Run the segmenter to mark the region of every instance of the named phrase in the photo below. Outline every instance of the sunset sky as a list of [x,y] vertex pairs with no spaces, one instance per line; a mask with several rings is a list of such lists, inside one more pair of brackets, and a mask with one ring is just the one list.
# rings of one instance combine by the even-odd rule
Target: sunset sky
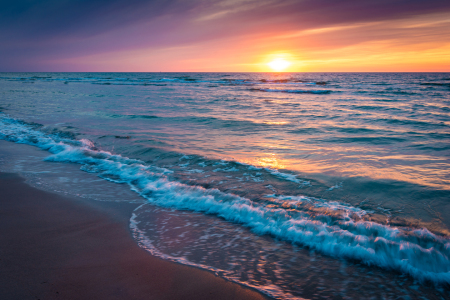
[[0,71],[106,71],[155,72],[164,71],[249,72],[272,71],[268,63],[281,59],[290,63],[284,70],[293,72],[404,71],[450,71],[450,0],[444,0],[280,0],[227,0],[221,1],[191,0],[187,1],[99,0],[14,0],[2,0],[0,4]]

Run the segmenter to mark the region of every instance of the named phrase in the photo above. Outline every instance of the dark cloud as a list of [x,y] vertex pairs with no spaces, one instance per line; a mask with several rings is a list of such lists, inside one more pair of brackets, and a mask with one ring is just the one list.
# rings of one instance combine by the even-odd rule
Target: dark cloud
[[223,17],[213,21],[218,28],[225,28],[229,25],[233,26],[238,25],[243,29],[251,27],[253,23],[270,25],[287,23],[291,25],[315,26],[329,24],[374,21],[405,17],[436,12],[450,11],[450,0],[336,0],[270,1],[266,0],[234,2],[194,0],[187,1],[177,0],[26,0],[2,0],[0,4],[0,31],[3,36],[7,35],[11,39],[27,39],[85,37],[93,36],[119,28],[142,22],[147,22],[159,17],[174,15],[179,19],[187,20],[191,17],[198,18],[206,14],[213,14],[222,10],[228,10],[232,11]]
[[333,23],[338,22],[356,22],[379,21],[408,17],[416,15],[426,14],[450,10],[450,1],[442,0],[430,0],[428,1],[418,0],[330,0],[309,0],[305,1],[294,1],[288,6],[291,11],[299,12],[301,16],[310,20],[316,20]]
[[308,0],[299,1],[287,0],[282,1],[266,0],[243,1],[169,0],[15,0],[2,0],[0,4],[0,70],[22,69],[31,66],[32,62],[53,57],[67,57],[140,47],[178,45],[205,41],[237,35],[252,34],[259,31],[266,32],[285,30],[299,30],[343,24],[392,20],[420,15],[450,11],[450,0]]
[[30,39],[63,37],[69,35],[86,37],[110,31],[116,28],[126,26],[167,14],[177,14],[189,11],[192,7],[189,1],[166,0],[162,1],[128,0],[80,0],[70,1],[66,0],[20,1],[5,0],[0,2],[0,29],[3,34],[9,34],[9,38],[25,38]]
[[346,23],[384,21],[434,13],[439,13],[450,12],[450,1],[446,0],[430,0],[426,1],[420,0],[299,0],[282,0],[280,1],[259,1],[259,6],[249,10],[238,11],[230,18],[240,22],[250,24],[254,22],[258,23],[262,22],[273,26],[285,24],[291,26],[297,26],[301,29],[316,27],[336,25]]
[[[156,44],[159,40],[158,36],[163,35],[165,30],[172,30],[183,20],[183,15],[187,15],[198,6],[195,2],[172,0],[156,1],[134,0],[23,0],[16,1],[4,0],[0,2],[0,39],[4,42],[0,43],[0,71],[16,70],[23,70],[32,65],[41,66],[42,61],[52,58],[70,57],[76,54],[84,55],[106,50],[110,51],[123,49],[125,47],[141,46],[152,39]],[[166,24],[165,28],[159,28],[158,24],[152,24],[153,27],[142,32],[135,28],[130,29],[129,33],[120,31],[133,26],[138,27],[168,16],[172,16],[172,22]],[[115,35],[111,35],[115,30],[120,32]],[[173,16],[179,16],[175,20]]]

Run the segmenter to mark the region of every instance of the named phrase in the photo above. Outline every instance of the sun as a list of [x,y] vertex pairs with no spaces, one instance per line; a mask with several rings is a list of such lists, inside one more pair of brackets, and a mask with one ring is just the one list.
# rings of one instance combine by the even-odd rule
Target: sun
[[277,72],[280,72],[284,70],[292,64],[288,61],[282,58],[277,58],[267,64],[270,68]]

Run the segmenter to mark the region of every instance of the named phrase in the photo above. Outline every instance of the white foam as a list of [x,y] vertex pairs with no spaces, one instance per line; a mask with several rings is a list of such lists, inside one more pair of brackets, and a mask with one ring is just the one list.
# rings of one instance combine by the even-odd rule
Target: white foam
[[342,188],[343,184],[343,182],[339,182],[341,183],[338,183],[335,185],[329,188],[328,191],[331,191],[335,189],[339,189]]
[[280,172],[279,170],[270,168],[263,168],[267,171],[273,175],[286,180],[300,184],[300,187],[303,187],[311,185],[310,181],[305,181],[297,178],[297,175]]
[[186,173],[204,173],[204,170],[196,169],[191,169],[186,171],[188,172]]
[[[258,290],[267,295],[277,299],[305,300],[305,298],[293,296],[292,294],[285,292],[279,287],[275,285],[253,285],[246,281],[240,281],[238,277],[233,276],[232,272],[202,264],[192,262],[184,257],[175,256],[163,253],[157,249],[143,231],[139,229],[139,221],[137,221],[137,215],[133,212],[130,222],[130,228],[135,239],[141,247],[145,249],[153,255],[161,258],[165,260],[171,261],[207,270],[230,281]],[[146,204],[144,204],[134,209],[137,211]],[[199,239],[207,239],[209,236],[204,236]]]
[[180,161],[184,159],[188,160],[192,159],[192,157],[185,154],[183,154],[183,156],[179,158]]
[[360,218],[369,213],[372,213],[372,211],[368,211],[355,207],[351,206],[347,204],[335,201],[328,201],[321,199],[311,197],[303,196],[278,196],[274,194],[265,196],[269,198],[278,203],[287,204],[300,208],[303,203],[307,203],[319,208],[325,208],[329,210],[343,212],[344,215],[348,216],[352,214],[356,214]]

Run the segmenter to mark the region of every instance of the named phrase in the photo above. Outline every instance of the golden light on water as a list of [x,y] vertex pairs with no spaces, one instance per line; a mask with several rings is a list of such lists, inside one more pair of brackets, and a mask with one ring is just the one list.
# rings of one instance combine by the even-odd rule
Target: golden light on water
[[285,165],[280,161],[274,153],[268,153],[264,155],[266,156],[261,156],[253,160],[251,163],[259,167],[269,168],[276,169],[284,169]]
[[292,64],[288,61],[282,58],[277,58],[268,63],[267,64],[271,69],[277,72],[279,72],[283,71],[291,65]]
[[270,125],[285,125],[289,123],[290,122],[284,121],[265,121],[262,123]]

